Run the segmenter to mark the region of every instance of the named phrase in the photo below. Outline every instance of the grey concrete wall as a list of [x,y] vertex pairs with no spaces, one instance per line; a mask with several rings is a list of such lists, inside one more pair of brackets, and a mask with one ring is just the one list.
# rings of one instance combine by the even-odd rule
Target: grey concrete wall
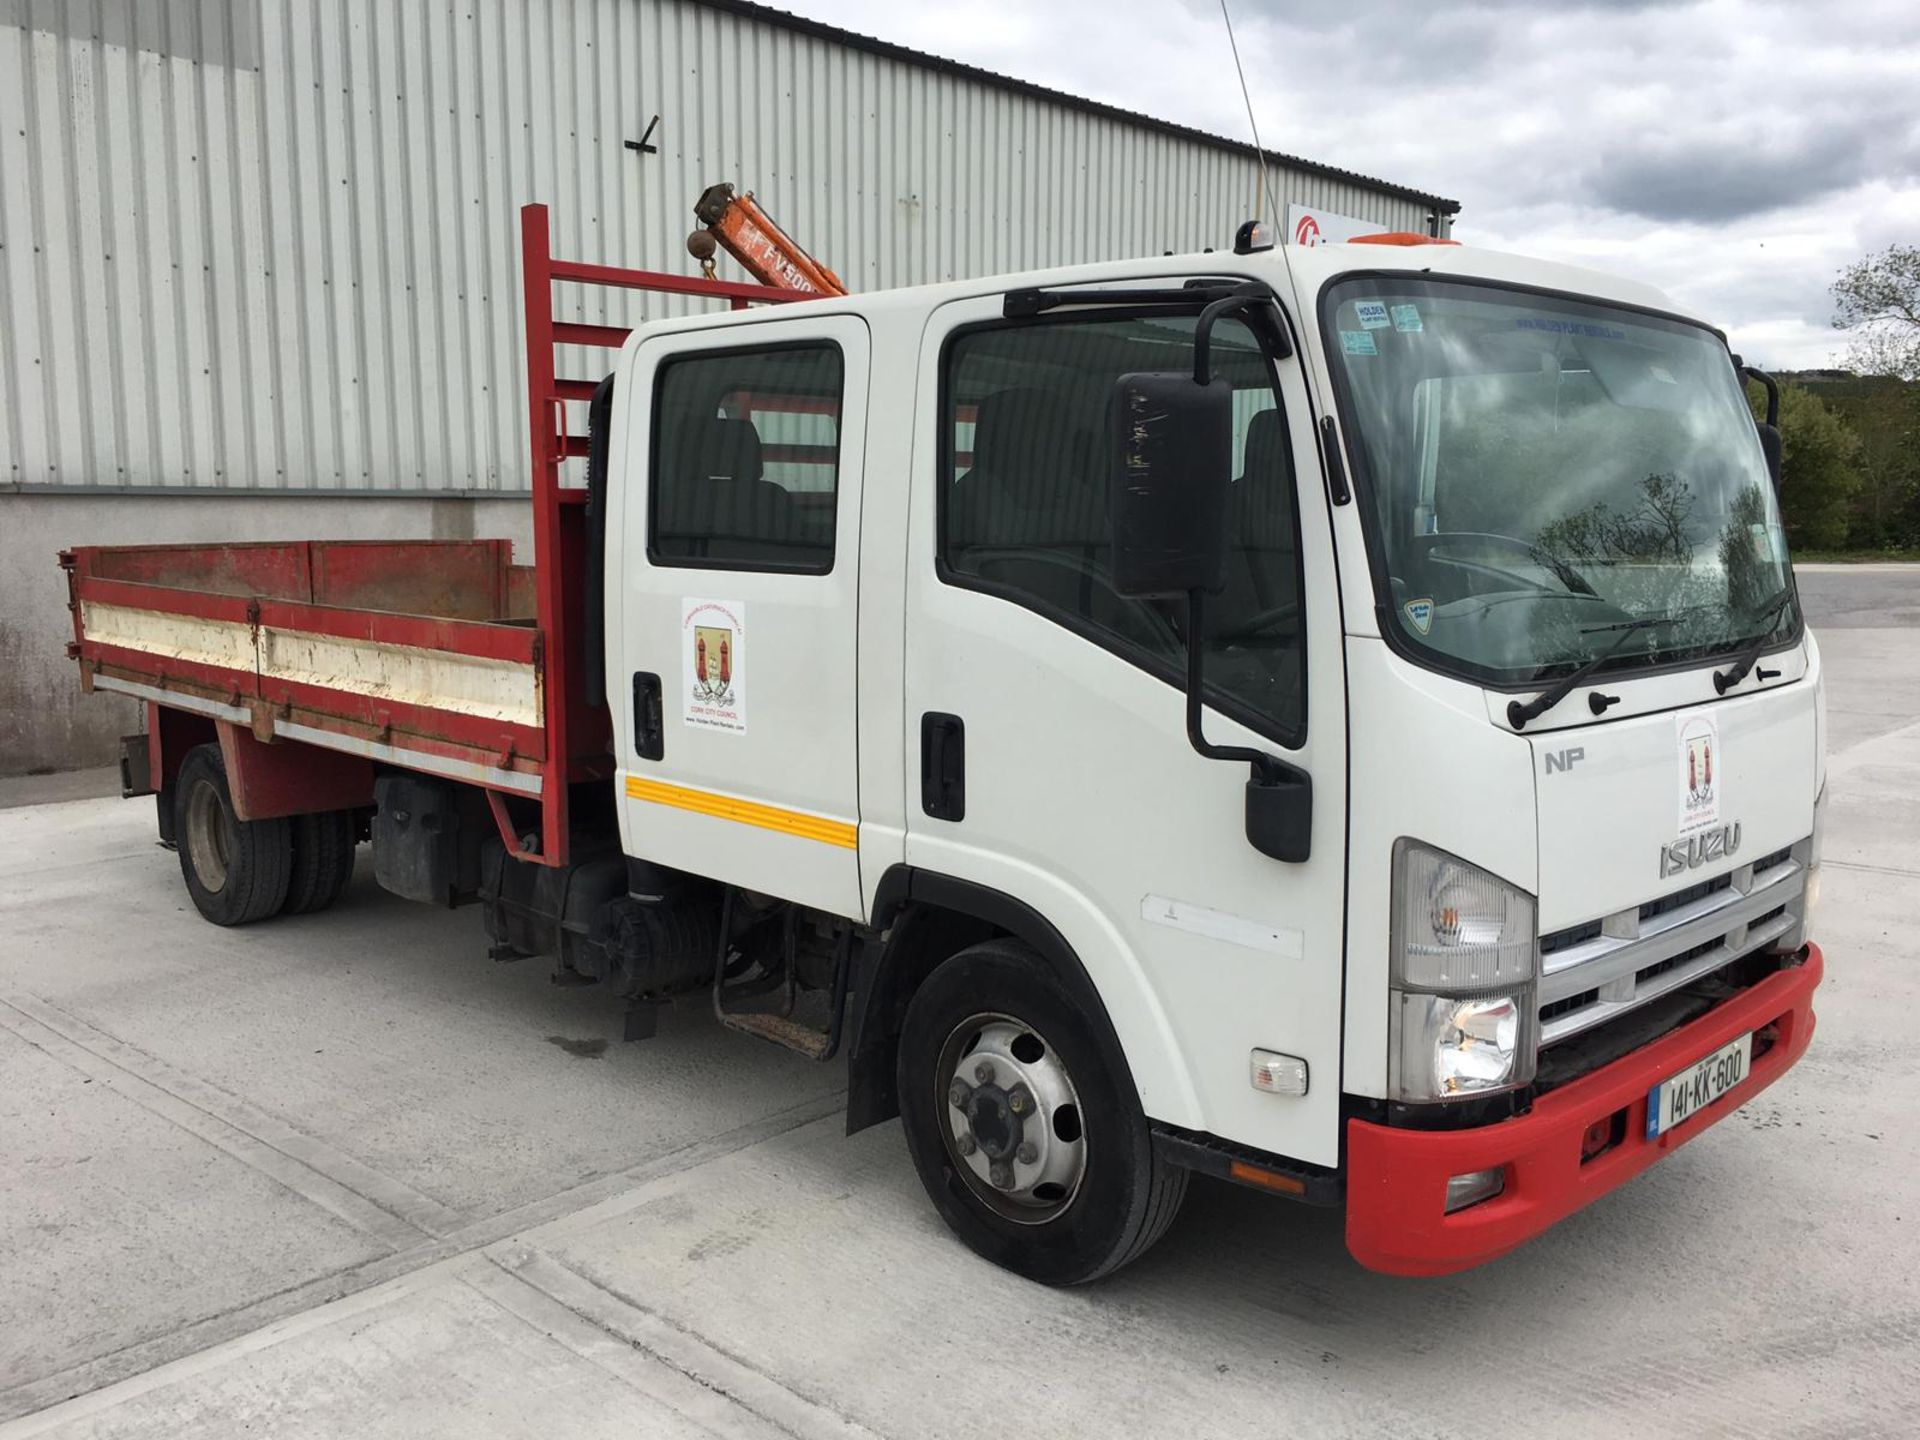
[[531,508],[526,498],[470,499],[102,494],[98,496],[0,494],[0,776],[106,764],[117,756],[117,737],[143,728],[139,704],[124,697],[81,693],[76,665],[64,655],[71,628],[64,575],[55,564],[59,550],[80,545],[258,540],[511,538],[521,563],[530,560]]

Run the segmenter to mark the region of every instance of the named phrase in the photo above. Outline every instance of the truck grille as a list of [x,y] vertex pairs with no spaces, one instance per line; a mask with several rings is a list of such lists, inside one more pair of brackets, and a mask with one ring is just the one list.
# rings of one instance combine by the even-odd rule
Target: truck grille
[[1804,841],[1723,875],[1635,907],[1541,937],[1540,1042],[1543,1049],[1631,1012],[1776,941],[1799,928],[1810,841]]

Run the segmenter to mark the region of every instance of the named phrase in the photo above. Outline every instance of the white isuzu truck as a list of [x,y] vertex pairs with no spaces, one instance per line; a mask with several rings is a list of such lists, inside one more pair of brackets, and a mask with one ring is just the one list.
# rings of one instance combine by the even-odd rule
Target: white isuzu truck
[[[1818,648],[1803,626],[1777,506],[1778,432],[1750,414],[1741,365],[1719,333],[1638,283],[1409,235],[1281,251],[1247,228],[1235,249],[792,304],[757,288],[552,261],[533,211],[527,215],[535,564],[514,565],[503,544],[125,547],[67,552],[83,681],[148,701],[149,729],[127,746],[127,791],[154,794],[196,904],[221,924],[331,903],[365,839],[381,884],[424,901],[480,904],[497,955],[551,954],[558,978],[606,984],[642,1035],[657,1005],[699,996],[732,1026],[849,1065],[849,1130],[899,1115],[913,1163],[951,1229],[984,1257],[1050,1284],[1091,1280],[1135,1258],[1171,1224],[1193,1170],[1344,1212],[1348,1247],[1366,1267],[1445,1274],[1504,1254],[1713,1125],[1796,1063],[1813,1035],[1824,721]],[[551,315],[552,280],[712,293],[736,310],[615,332]],[[556,379],[553,345],[620,345],[605,382]]]

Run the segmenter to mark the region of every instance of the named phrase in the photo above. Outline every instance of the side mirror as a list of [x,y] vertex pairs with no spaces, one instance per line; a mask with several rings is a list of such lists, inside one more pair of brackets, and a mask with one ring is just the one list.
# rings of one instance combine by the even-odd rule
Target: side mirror
[[1116,381],[1112,506],[1112,584],[1120,595],[1141,598],[1185,597],[1195,591],[1218,593],[1226,583],[1228,503],[1232,468],[1232,387],[1223,377],[1199,384],[1191,371],[1122,374]]
[[1311,777],[1279,757],[1246,747],[1214,744],[1203,735],[1205,597],[1225,589],[1232,458],[1232,390],[1227,380],[1211,377],[1204,343],[1208,317],[1242,301],[1234,298],[1211,305],[1197,328],[1195,372],[1124,374],[1116,381],[1111,584],[1121,596],[1143,599],[1184,597],[1186,601],[1186,722],[1190,745],[1205,758],[1248,763],[1253,771],[1245,789],[1244,827],[1248,842],[1259,852],[1284,862],[1301,863],[1310,858],[1312,805]]

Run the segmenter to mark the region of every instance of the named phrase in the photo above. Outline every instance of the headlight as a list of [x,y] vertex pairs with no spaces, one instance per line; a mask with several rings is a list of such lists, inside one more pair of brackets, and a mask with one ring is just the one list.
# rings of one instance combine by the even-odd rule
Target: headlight
[[1522,1086],[1532,1079],[1535,1066],[1537,924],[1533,898],[1482,869],[1412,840],[1397,840],[1393,856],[1389,1089],[1394,1098],[1415,1103],[1461,1098]]

